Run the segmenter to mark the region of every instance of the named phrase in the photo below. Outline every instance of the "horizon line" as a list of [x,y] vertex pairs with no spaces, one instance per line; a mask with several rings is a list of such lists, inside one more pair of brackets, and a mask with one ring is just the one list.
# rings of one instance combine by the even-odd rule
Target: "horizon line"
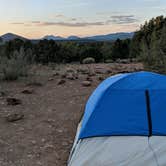
[[125,31],[116,32],[108,33],[98,34],[90,35],[92,34],[86,35],[82,35],[84,36],[78,35],[76,35],[72,34],[74,35],[65,36],[50,34],[44,35],[38,38],[30,38],[23,35],[12,32],[7,32],[1,35],[0,36],[0,37],[6,35],[7,34],[11,34],[19,36],[26,39],[33,40],[41,39],[47,36],[52,36],[56,37],[67,38],[71,36],[75,36],[81,38],[91,37],[96,36],[107,35],[111,34],[124,33],[135,33],[137,30],[133,31],[129,31],[125,32]]

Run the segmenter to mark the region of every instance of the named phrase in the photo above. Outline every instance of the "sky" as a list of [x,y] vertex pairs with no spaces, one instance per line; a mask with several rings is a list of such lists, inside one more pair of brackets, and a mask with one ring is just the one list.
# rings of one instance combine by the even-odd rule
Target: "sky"
[[91,36],[99,34],[106,34],[120,32],[132,32],[139,29],[140,25],[144,23],[145,21],[157,16],[166,14],[166,0],[0,0],[0,35],[4,34],[9,32],[18,34],[28,38],[40,38],[46,35],[50,35],[61,36],[66,37],[71,35],[84,36]]

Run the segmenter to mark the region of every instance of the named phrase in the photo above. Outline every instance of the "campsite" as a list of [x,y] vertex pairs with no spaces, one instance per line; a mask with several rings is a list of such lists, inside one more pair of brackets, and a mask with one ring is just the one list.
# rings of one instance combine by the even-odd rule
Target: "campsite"
[[166,166],[166,68],[166,0],[41,0],[0,0],[0,126],[0,166]]
[[[34,66],[33,70],[34,76],[10,82],[1,82],[0,97],[0,109],[1,107],[0,116],[0,146],[1,144],[0,153],[0,166],[21,166],[27,166],[31,165],[38,166],[64,166],[66,165],[76,132],[77,126],[81,118],[84,111],[84,107],[93,90],[102,82],[102,80],[112,75],[122,72],[131,72],[144,70],[141,63],[122,64],[114,63],[112,64],[89,64],[80,66],[76,64],[71,65],[59,66],[59,75],[56,70],[51,67],[45,66]],[[15,114],[22,114],[25,116],[21,119],[11,123],[6,117]],[[78,79],[63,78],[64,72],[69,74],[78,70]],[[14,102],[10,103],[6,102],[8,98],[14,98],[20,100],[20,104]],[[91,85],[83,87],[82,82],[88,80],[90,80]],[[58,85],[60,79],[64,79],[65,83]]]

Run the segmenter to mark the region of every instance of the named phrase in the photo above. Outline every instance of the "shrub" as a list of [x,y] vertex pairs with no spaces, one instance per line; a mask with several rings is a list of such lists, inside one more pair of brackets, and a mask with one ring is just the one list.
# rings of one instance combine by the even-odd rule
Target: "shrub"
[[95,63],[95,59],[91,57],[90,57],[83,59],[82,63],[84,64],[88,64]]
[[105,59],[105,63],[111,63],[115,62],[111,59],[107,59],[106,61]]
[[10,81],[11,80],[16,80],[21,76],[27,76],[28,74],[28,70],[29,66],[26,58],[24,52],[25,51],[21,48],[19,52],[18,51],[14,51],[13,56],[12,54],[11,58],[3,57],[0,58],[0,70],[2,77],[2,79]]

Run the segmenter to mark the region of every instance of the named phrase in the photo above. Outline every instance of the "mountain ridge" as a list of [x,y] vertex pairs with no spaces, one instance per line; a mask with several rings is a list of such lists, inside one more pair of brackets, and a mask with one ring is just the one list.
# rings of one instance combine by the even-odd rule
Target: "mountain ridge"
[[60,36],[48,35],[45,36],[39,39],[29,39],[16,34],[10,33],[3,34],[0,38],[2,38],[3,42],[7,42],[18,38],[18,39],[25,40],[32,40],[30,41],[36,40],[34,41],[42,40],[46,39],[46,40],[63,41],[75,41],[79,40],[78,41],[82,40],[89,41],[87,40],[92,41],[114,41],[118,39],[122,39],[121,40],[130,38],[130,39],[134,36],[134,32],[120,32],[118,33],[114,33],[102,35],[89,36],[85,37],[81,37],[73,35],[70,36],[65,38]]
[[3,41],[3,42],[7,42],[15,39],[28,40],[30,40],[22,36],[12,33],[7,33],[5,34],[4,34],[1,36],[0,37]]

